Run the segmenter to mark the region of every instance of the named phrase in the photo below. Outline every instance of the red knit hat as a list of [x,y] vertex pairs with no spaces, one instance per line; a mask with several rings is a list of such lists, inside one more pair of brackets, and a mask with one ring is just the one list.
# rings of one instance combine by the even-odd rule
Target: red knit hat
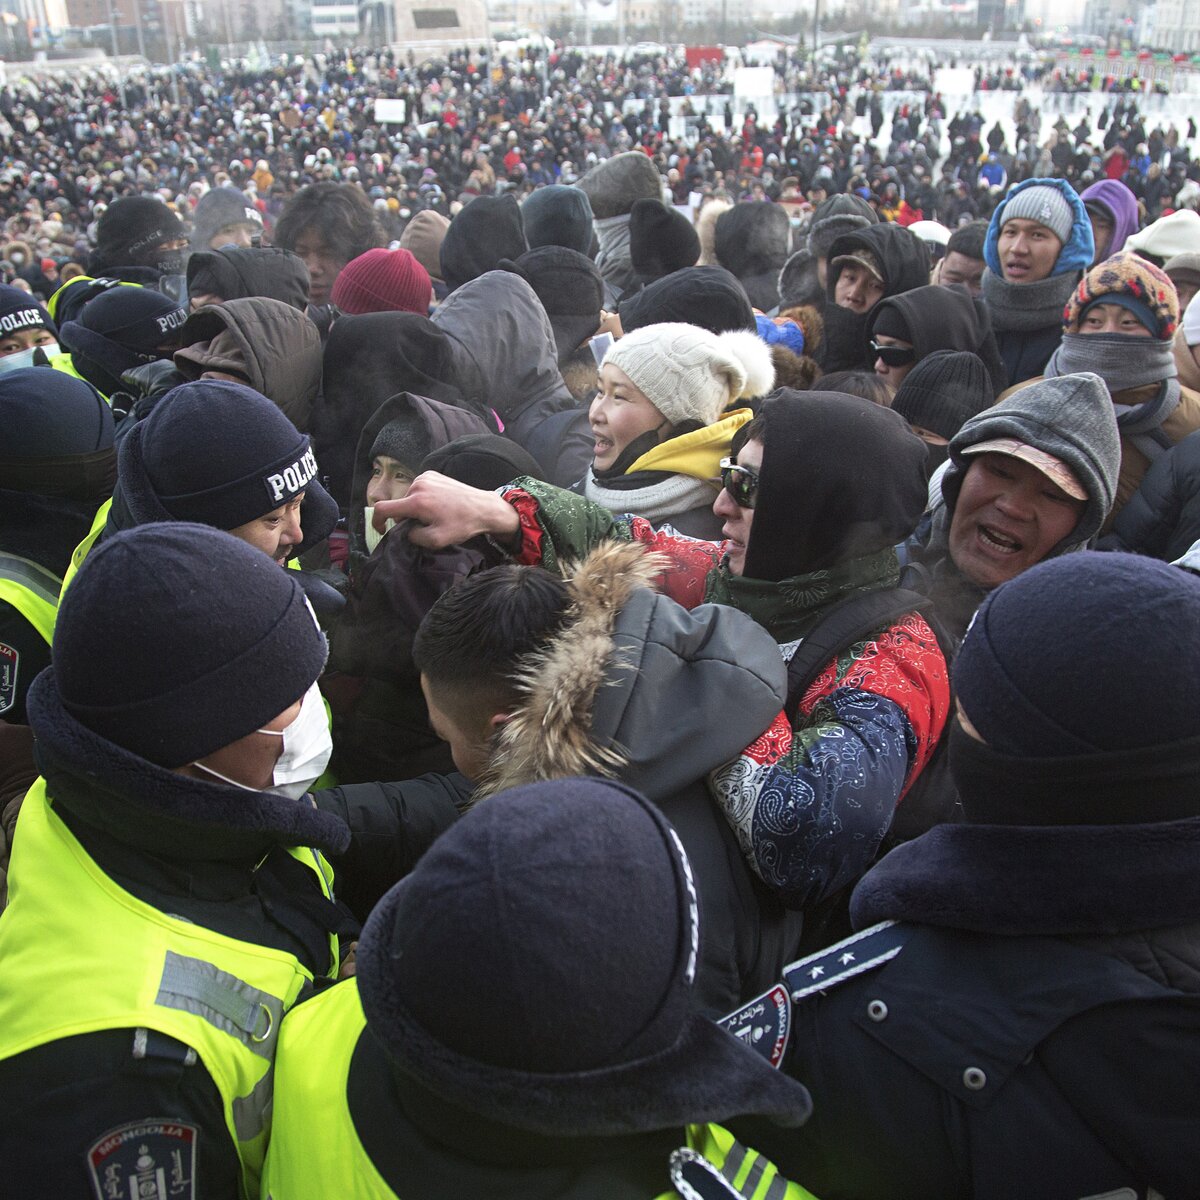
[[388,311],[403,311],[424,315],[428,313],[432,292],[432,284],[428,273],[409,250],[376,248],[370,250],[349,262],[336,277],[330,300],[341,312],[351,315]]

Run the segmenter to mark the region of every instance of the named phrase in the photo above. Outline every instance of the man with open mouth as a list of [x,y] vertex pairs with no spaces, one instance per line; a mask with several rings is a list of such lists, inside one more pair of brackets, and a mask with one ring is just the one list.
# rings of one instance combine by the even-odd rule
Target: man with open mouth
[[939,616],[948,630],[961,639],[979,603],[991,590],[1045,559],[1086,547],[1100,529],[1114,500],[1121,447],[1106,385],[1095,374],[1079,373],[1038,381],[967,421],[950,442],[949,466],[941,482],[941,503],[934,506],[929,527],[918,531],[905,547],[914,574],[925,577],[916,586],[933,596]]

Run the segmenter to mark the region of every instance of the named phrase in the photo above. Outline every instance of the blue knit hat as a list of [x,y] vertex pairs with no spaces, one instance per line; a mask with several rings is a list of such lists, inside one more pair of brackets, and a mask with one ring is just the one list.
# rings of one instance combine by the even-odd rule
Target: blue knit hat
[[50,690],[70,715],[97,735],[170,770],[197,760],[263,726],[300,698],[320,675],[326,656],[326,642],[297,582],[265,555],[240,540],[205,526],[173,523],[141,527],[107,538],[89,554],[59,606],[53,645],[53,665],[33,686]]

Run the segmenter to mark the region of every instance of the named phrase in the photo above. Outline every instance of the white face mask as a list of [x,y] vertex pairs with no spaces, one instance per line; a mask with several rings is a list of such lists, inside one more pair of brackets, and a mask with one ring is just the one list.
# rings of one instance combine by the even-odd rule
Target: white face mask
[[[315,681],[303,698],[300,711],[290,724],[281,731],[262,729],[255,731],[283,739],[282,751],[274,766],[272,785],[260,790],[298,800],[303,797],[328,766],[332,752],[332,743],[325,710],[318,687]],[[192,765],[230,785],[252,792],[260,791],[223,775],[197,760]]]
[[373,506],[368,506],[364,508],[365,520],[365,541],[369,553],[373,553],[385,535],[396,523],[394,519],[387,519],[385,533],[381,534],[374,528],[373,519],[374,510]]
[[28,348],[0,358],[0,374],[41,365],[47,365],[49,359],[60,353],[60,348],[57,343],[48,343]]

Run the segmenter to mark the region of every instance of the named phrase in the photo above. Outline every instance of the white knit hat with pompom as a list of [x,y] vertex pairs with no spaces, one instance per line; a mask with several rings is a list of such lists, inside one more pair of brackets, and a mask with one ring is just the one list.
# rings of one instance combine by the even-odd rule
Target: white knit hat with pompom
[[765,395],[774,385],[775,371],[768,346],[756,334],[744,331],[714,334],[702,328],[682,323],[666,323],[643,327],[619,339],[606,354],[603,365],[613,365],[619,368],[673,426],[696,420],[707,426],[716,422],[727,407],[736,400]]

